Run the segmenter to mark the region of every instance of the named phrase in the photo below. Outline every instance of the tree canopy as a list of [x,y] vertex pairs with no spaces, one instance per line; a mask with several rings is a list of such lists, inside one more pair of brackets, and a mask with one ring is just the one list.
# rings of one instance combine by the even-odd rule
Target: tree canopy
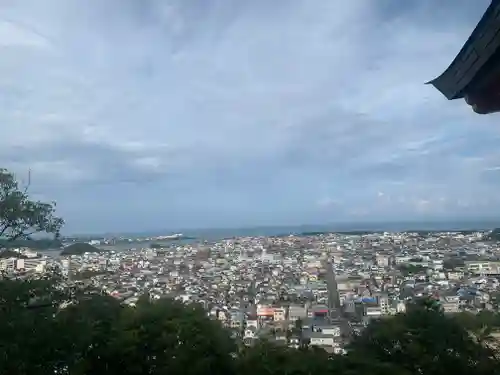
[[57,238],[64,223],[63,219],[55,215],[56,202],[43,202],[30,199],[28,192],[30,184],[29,179],[24,189],[20,186],[14,174],[5,169],[0,169],[0,239],[12,241],[22,239],[28,239],[33,235],[39,233],[53,234]]
[[492,350],[478,342],[471,336],[469,332],[454,319],[447,316],[442,312],[438,305],[429,300],[424,300],[411,306],[406,314],[398,314],[392,318],[371,323],[353,342],[350,347],[351,351],[362,358],[391,363],[413,374],[419,373],[424,374],[493,374],[498,364]]
[[398,266],[398,268],[404,276],[413,275],[422,272],[426,270],[426,267],[422,266],[423,265],[409,264],[402,264]]
[[97,253],[103,251],[87,243],[76,243],[70,245],[63,249],[63,250],[60,255],[82,255],[85,253]]
[[[126,375],[159,374],[226,374],[230,375],[263,374],[324,374],[331,373],[351,375],[392,373],[396,375],[417,374],[497,374],[500,367],[493,350],[471,336],[466,328],[482,325],[484,321],[468,323],[464,328],[459,320],[447,316],[434,304],[425,302],[417,304],[406,313],[372,323],[358,336],[354,337],[346,355],[332,355],[321,349],[307,348],[294,349],[259,340],[252,346],[239,345],[219,323],[208,318],[204,310],[196,304],[187,305],[168,298],[153,302],[146,296],[140,299],[135,307],[124,306],[113,298],[88,290],[84,292],[62,288],[52,281],[16,281],[2,280],[0,284],[0,319],[6,323],[0,326],[0,374],[74,374],[81,375],[101,373]],[[493,317],[481,317],[486,321],[497,322]]]

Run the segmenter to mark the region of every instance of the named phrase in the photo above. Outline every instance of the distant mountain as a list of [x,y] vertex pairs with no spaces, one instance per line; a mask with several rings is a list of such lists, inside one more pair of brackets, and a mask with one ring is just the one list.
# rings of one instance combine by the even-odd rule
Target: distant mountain
[[3,250],[5,251],[0,251],[0,258],[14,258],[25,259],[28,257],[15,251],[9,250]]
[[40,250],[55,249],[60,248],[62,245],[60,240],[45,239],[33,240],[27,240],[23,239],[15,240],[11,241],[6,239],[0,239],[0,248],[28,248],[36,250]]
[[63,250],[60,255],[82,255],[85,253],[97,253],[103,251],[87,243],[76,243],[71,245],[70,245],[63,249]]

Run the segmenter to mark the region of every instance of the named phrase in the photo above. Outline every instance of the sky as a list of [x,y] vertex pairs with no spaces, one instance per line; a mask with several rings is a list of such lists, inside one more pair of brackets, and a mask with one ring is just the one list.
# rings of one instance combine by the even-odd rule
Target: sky
[[329,0],[46,0],[0,1],[0,166],[11,169],[23,183],[31,169],[31,193],[35,199],[57,201],[58,213],[66,219],[66,233],[303,224],[364,221],[439,220],[500,217],[500,117],[475,115],[462,101],[448,101],[430,85],[423,84],[441,73],[451,62],[488,6],[490,0]]

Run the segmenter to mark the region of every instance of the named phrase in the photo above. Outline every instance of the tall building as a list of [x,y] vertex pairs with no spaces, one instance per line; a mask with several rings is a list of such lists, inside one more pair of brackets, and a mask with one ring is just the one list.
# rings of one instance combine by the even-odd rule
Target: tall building
[[20,270],[40,272],[44,272],[47,262],[45,259],[39,258],[28,258],[24,259],[18,259],[17,261],[16,268]]
[[70,279],[80,270],[82,265],[82,261],[80,257],[72,256],[68,257],[64,257],[61,261],[61,269],[63,276],[67,277]]
[[0,259],[0,271],[6,272],[8,272],[6,273],[13,272],[17,269],[17,258],[12,257],[10,258],[4,258]]

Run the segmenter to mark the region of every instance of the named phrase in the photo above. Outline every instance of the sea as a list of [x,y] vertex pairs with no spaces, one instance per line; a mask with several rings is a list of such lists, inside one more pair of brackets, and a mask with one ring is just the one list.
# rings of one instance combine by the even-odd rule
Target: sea
[[[478,220],[474,221],[446,221],[434,222],[430,221],[412,222],[344,223],[321,225],[279,226],[274,226],[239,228],[193,229],[169,231],[158,231],[135,233],[125,233],[113,234],[112,237],[133,238],[145,238],[166,235],[173,233],[182,233],[185,237],[179,240],[159,241],[132,241],[122,242],[112,245],[99,245],[98,248],[108,251],[122,251],[147,248],[153,243],[169,246],[184,245],[196,242],[213,242],[228,238],[243,237],[264,237],[294,235],[304,235],[321,233],[344,232],[391,232],[414,231],[448,231],[471,230],[490,230],[500,226],[500,220]],[[41,251],[42,254],[53,256],[60,254],[60,249]],[[90,236],[94,238],[110,238],[111,234]]]
[[[186,237],[210,241],[236,237],[281,236],[293,234],[300,235],[315,233],[350,232],[391,232],[414,231],[447,231],[470,230],[488,230],[500,227],[500,219],[496,220],[456,221],[441,221],[435,222],[431,221],[409,222],[375,222],[337,223],[325,225],[274,226],[250,227],[246,228],[212,229],[192,229],[184,230],[142,233],[135,234],[136,237],[159,236],[168,233],[182,233]],[[121,236],[132,236],[132,234],[121,234]]]

